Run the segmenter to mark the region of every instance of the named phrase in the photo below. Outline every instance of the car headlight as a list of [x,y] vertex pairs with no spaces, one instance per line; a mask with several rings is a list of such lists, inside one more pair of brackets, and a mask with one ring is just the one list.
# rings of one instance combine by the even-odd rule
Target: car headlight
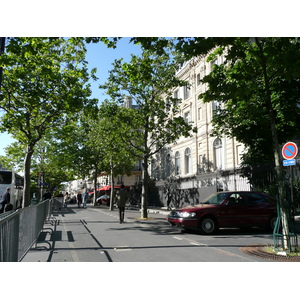
[[186,212],[179,212],[179,217],[184,218],[188,218],[193,217],[197,214],[194,212],[190,212],[192,213]]

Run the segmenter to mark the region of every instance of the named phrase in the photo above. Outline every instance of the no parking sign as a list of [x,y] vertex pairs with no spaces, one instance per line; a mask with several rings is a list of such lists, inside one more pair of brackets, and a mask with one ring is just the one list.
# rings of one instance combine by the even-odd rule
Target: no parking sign
[[298,152],[298,148],[296,144],[292,142],[289,142],[285,144],[282,149],[282,154],[283,156],[286,160],[283,161],[283,166],[289,166],[296,165],[296,161],[294,158],[297,156]]
[[282,154],[284,158],[288,160],[292,159],[296,157],[298,153],[298,148],[296,144],[292,142],[289,142],[285,144],[282,149]]

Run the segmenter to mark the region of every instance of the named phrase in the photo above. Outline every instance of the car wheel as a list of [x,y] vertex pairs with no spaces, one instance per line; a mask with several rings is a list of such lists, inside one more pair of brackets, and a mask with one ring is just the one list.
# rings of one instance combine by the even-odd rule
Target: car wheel
[[199,226],[200,232],[204,234],[211,234],[215,233],[218,229],[217,221],[212,217],[206,216],[208,217],[203,217],[200,221]]

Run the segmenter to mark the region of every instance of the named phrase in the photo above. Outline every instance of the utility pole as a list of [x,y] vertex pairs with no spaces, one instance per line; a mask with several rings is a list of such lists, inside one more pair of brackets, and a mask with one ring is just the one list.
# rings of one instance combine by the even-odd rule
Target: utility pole
[[[4,54],[5,46],[5,40],[6,38],[4,37],[0,37],[0,54],[1,56],[3,52]],[[0,67],[0,89],[1,91],[2,81],[2,75],[3,69],[4,68]]]

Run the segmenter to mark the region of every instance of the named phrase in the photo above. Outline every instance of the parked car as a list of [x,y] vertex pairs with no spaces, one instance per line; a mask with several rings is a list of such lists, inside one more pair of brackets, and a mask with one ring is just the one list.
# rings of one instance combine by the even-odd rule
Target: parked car
[[100,196],[100,197],[96,199],[96,203],[99,205],[104,204],[108,206],[110,205],[110,201],[108,200],[110,200],[110,196],[108,195],[104,195]]
[[263,193],[257,192],[227,191],[229,192],[221,192],[214,194],[209,197],[201,204],[194,206],[190,206],[171,211],[166,220],[172,225],[182,226],[183,228],[200,230],[199,231],[204,234],[212,234],[222,227],[241,227],[241,228],[257,226],[262,227],[274,228],[277,216],[276,199],[269,195]]

